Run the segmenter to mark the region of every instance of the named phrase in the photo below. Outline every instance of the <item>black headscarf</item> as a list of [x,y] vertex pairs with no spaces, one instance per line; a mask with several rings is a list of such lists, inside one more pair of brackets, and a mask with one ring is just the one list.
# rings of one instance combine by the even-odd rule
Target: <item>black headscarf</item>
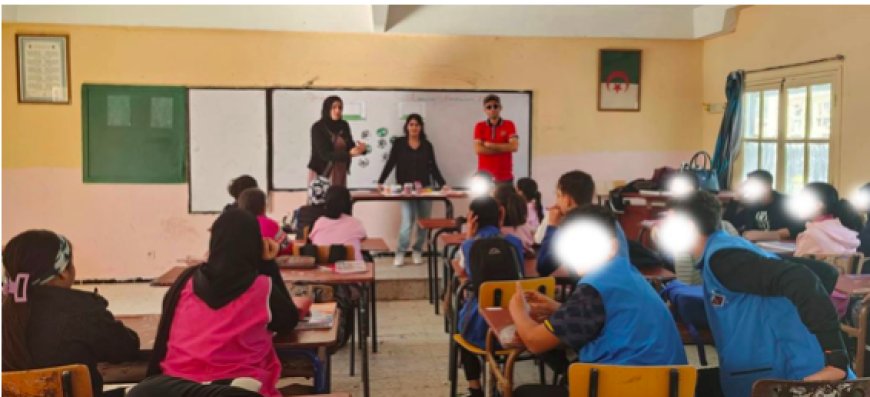
[[262,240],[257,219],[245,210],[234,208],[226,211],[219,216],[212,226],[211,233],[209,257],[206,263],[186,269],[169,289],[164,297],[162,313],[155,340],[154,349],[148,369],[148,376],[161,373],[160,364],[166,355],[168,339],[172,322],[181,292],[187,284],[188,279],[193,278],[193,292],[212,309],[218,309],[232,301],[248,290],[255,280],[263,263],[262,256]]
[[333,120],[331,116],[331,111],[334,101],[342,102],[341,98],[337,96],[329,96],[324,100],[321,115],[321,123],[327,127],[332,133],[338,133],[346,123],[341,119],[337,120]]

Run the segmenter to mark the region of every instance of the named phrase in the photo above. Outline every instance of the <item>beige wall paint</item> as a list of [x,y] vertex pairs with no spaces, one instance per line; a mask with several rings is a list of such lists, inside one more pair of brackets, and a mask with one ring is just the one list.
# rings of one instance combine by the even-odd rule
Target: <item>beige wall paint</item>
[[[703,98],[706,103],[721,103],[725,101],[724,94],[725,77],[731,71],[738,69],[753,69],[805,61],[842,54],[846,57],[843,65],[842,106],[840,141],[840,155],[832,159],[831,167],[839,167],[839,189],[849,191],[863,183],[870,182],[870,167],[867,162],[870,145],[870,129],[866,118],[870,102],[870,6],[754,6],[741,10],[735,33],[704,41],[703,56]],[[722,115],[702,112],[703,146],[711,151],[714,147]]]
[[[14,24],[3,23],[2,125],[3,161],[3,241],[28,228],[48,228],[67,234],[75,245],[80,278],[154,277],[186,255],[201,255],[207,246],[207,229],[214,216],[187,214],[187,185],[102,185],[81,183],[81,84],[98,83],[205,86],[307,86],[432,88],[463,89],[524,89],[533,91],[533,176],[540,179],[547,202],[558,174],[573,168],[587,169],[605,187],[612,180],[647,176],[652,168],[665,164],[676,165],[700,144],[701,43],[693,41],[569,39],[539,39],[353,34],[335,34]],[[14,36],[18,32],[70,34],[72,101],[71,105],[37,105],[16,103]],[[598,48],[642,48],[642,111],[602,113],[596,110]],[[356,209],[371,235],[384,237],[394,246],[398,221],[398,206],[391,204],[365,204]],[[274,193],[270,213],[276,220],[305,201],[303,193]],[[457,203],[457,215],[465,212],[465,203]]]

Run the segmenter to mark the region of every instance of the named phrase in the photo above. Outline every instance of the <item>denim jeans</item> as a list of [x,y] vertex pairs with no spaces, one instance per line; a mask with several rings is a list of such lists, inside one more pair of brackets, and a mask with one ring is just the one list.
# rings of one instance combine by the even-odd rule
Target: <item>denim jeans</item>
[[427,200],[411,200],[407,201],[402,201],[402,215],[397,252],[405,252],[409,250],[409,246],[412,228],[416,234],[413,250],[418,252],[422,251],[426,236],[426,231],[417,225],[417,220],[427,218],[431,215],[432,202]]

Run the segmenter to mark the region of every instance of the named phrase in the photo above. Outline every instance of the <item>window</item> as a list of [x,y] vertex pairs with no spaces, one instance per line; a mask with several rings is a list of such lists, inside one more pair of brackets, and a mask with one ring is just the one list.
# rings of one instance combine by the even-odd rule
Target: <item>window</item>
[[808,182],[831,182],[835,179],[837,170],[832,168],[838,116],[839,65],[836,70],[802,74],[782,75],[777,78],[765,78],[752,79],[752,75],[747,76],[747,83],[744,91],[741,123],[742,135],[741,163],[743,172],[737,173],[739,181],[747,173],[757,169],[765,169],[773,175],[775,188],[786,193],[796,192]]
[[186,181],[186,144],[187,140],[186,101],[186,90],[182,87],[134,86],[93,85],[84,84],[82,89],[83,101],[83,177],[85,182],[100,183],[182,183]]

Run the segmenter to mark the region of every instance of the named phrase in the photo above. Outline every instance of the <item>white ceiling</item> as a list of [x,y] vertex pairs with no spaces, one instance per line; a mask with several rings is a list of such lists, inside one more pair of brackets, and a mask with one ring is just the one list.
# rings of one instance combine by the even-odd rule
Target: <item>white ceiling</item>
[[613,6],[571,5],[540,6],[518,5],[335,5],[314,6],[292,5],[57,5],[2,5],[3,22],[80,24],[97,25],[246,29],[287,31],[393,33],[415,34],[556,37],[642,38],[655,39],[698,39],[732,31],[739,7],[726,5]]

